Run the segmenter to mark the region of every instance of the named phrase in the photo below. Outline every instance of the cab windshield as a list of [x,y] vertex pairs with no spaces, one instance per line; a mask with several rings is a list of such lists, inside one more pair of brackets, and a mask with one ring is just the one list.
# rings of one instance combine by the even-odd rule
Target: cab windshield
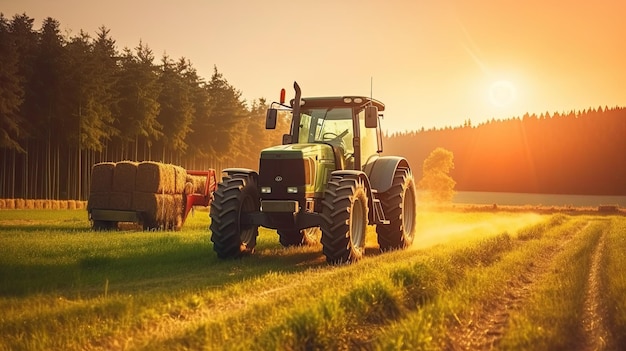
[[302,109],[299,130],[298,143],[309,143],[322,142],[337,146],[342,148],[346,154],[355,152],[352,143],[353,137],[352,114],[352,108],[348,107],[336,108],[331,107],[327,108],[318,108]]

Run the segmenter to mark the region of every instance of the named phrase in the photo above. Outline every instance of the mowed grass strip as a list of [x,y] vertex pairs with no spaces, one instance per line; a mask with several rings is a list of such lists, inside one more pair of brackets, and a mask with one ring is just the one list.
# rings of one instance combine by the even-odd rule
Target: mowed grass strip
[[602,293],[605,298],[600,305],[601,310],[607,313],[605,323],[611,338],[607,344],[607,350],[617,350],[626,344],[626,301],[626,231],[626,220],[622,217],[616,217],[611,220],[611,224],[606,236],[606,249],[603,262],[604,268],[601,272],[601,285],[603,289]]
[[530,263],[553,251],[565,238],[579,230],[586,220],[557,215],[547,221],[524,229],[517,235],[502,234],[498,243],[487,241],[478,246],[476,250],[470,250],[466,247],[450,253],[451,257],[459,255],[468,262],[480,262],[480,264],[458,266],[458,262],[440,268],[437,272],[445,272],[447,267],[453,274],[445,274],[448,278],[444,290],[429,302],[408,314],[400,320],[384,328],[378,336],[373,348],[381,350],[458,349],[489,349],[491,341],[484,334],[499,331],[490,324],[492,318],[498,317],[496,309],[503,308],[498,301],[506,297],[515,281],[528,272]]
[[[352,266],[330,267],[325,264],[320,246],[290,249],[281,249],[275,232],[262,230],[255,256],[239,260],[219,261],[212,252],[207,213],[200,211],[187,222],[180,233],[131,231],[104,233],[91,233],[84,211],[49,211],[40,219],[31,212],[0,213],[2,247],[0,259],[0,304],[3,314],[0,318],[0,349],[165,349],[190,348],[223,349],[281,347],[370,345],[380,329],[403,318],[412,311],[425,305],[455,284],[468,268],[488,266],[499,260],[498,256],[513,247],[506,244],[515,235],[498,235],[508,223],[517,230],[525,224],[543,221],[546,217],[533,215],[523,219],[509,214],[454,214],[453,219],[462,225],[449,237],[435,237],[449,229],[422,228],[421,234],[430,233],[433,244],[463,241],[463,244],[423,247],[416,243],[425,238],[418,236],[413,249],[380,255],[375,254]],[[437,222],[452,224],[444,214],[433,214]],[[376,253],[375,238],[370,235],[368,253]],[[485,221],[502,223],[492,228],[483,227]],[[466,225],[474,229],[463,232]]]
[[609,228],[609,222],[605,220],[595,220],[586,227],[555,257],[548,272],[535,287],[521,308],[511,314],[510,326],[501,341],[499,348],[506,350],[532,349],[539,350],[571,350],[583,348],[587,338],[583,325],[584,311],[586,307],[590,269],[592,265],[592,260],[602,234]]

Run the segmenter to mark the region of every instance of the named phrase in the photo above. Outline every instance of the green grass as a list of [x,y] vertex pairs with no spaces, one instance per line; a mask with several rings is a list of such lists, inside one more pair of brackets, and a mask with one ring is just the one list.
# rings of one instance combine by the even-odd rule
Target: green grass
[[[460,323],[467,323],[473,312],[507,290],[507,280],[527,269],[528,261],[538,257],[589,221],[591,217],[557,215],[553,216],[518,213],[469,213],[421,212],[418,217],[419,231],[413,246],[408,250],[379,254],[372,227],[367,240],[367,257],[355,265],[327,266],[320,246],[283,249],[274,231],[261,230],[256,253],[243,259],[222,261],[217,259],[210,242],[209,219],[206,211],[197,211],[180,232],[157,232],[127,231],[96,233],[90,231],[85,211],[25,211],[0,211],[0,296],[0,350],[97,349],[134,349],[157,350],[184,349],[231,350],[376,348],[381,349],[447,349],[447,333]],[[613,234],[623,230],[624,218],[616,217],[612,222]],[[616,270],[624,262],[607,260],[607,266]],[[613,299],[619,299],[619,285],[613,283]],[[616,313],[613,320],[618,320],[624,313]]]
[[511,328],[504,336],[500,345],[501,349],[515,349],[562,350],[575,349],[585,341],[582,322],[589,273],[593,253],[600,237],[607,226],[607,221],[600,222],[596,221],[583,228],[581,232],[572,239],[565,249],[554,257],[546,277],[538,283],[522,309],[511,315]]
[[613,342],[608,345],[616,349],[621,345],[626,345],[626,335],[624,332],[626,329],[626,300],[625,296],[626,288],[626,248],[626,221],[616,218],[611,221],[610,229],[607,234],[607,242],[611,244],[606,246],[606,248],[604,264],[606,268],[601,274],[602,284],[605,290],[606,298],[604,306],[603,306],[607,313],[607,323],[609,331],[613,338]]

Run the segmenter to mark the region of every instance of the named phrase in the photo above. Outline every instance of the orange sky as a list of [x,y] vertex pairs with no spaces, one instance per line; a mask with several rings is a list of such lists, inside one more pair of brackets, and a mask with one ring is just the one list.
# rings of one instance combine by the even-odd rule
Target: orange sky
[[124,47],[136,47],[141,39],[153,50],[158,59],[165,51],[171,58],[188,57],[203,78],[210,78],[214,65],[249,100],[261,97],[276,100],[281,87],[287,88],[290,96],[292,82],[297,79],[305,96],[324,95],[370,94],[370,81],[373,77],[373,95],[387,105],[383,127],[390,131],[461,125],[468,118],[475,125],[486,120],[521,116],[526,112],[535,113],[576,110],[600,106],[626,106],[626,6],[625,0],[570,1],[448,0],[340,0],[297,1],[189,0],[174,2],[157,0],[109,1],[59,0],[0,0],[0,11],[10,19],[17,13],[25,13],[35,20],[35,27],[39,28],[43,19],[49,16],[59,20],[63,31],[76,35],[81,29],[93,35],[101,24],[108,27],[120,50]]

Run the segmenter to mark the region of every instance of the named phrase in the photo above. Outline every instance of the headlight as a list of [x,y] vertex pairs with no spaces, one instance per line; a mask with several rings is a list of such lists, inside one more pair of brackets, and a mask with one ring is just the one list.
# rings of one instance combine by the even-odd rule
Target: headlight
[[271,187],[261,187],[261,193],[266,194],[267,194],[271,193]]
[[287,193],[293,194],[298,193],[298,188],[296,187],[287,187]]

